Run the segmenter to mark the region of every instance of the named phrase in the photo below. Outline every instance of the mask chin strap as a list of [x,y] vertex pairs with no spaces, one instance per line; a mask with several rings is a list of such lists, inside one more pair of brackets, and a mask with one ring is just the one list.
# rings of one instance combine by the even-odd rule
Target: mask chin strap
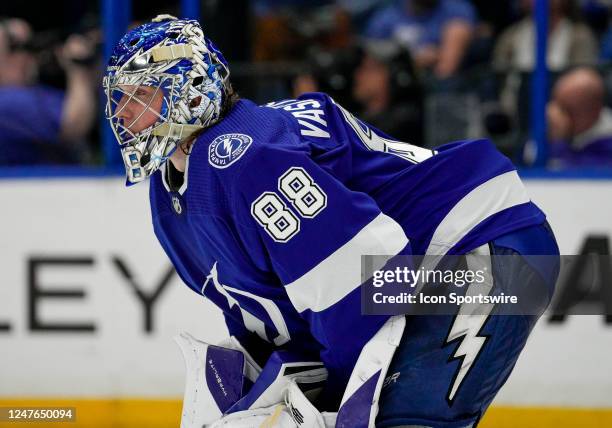
[[186,138],[198,131],[205,128],[199,125],[183,124],[171,123],[167,122],[158,126],[152,131],[152,135],[157,136],[169,137],[169,138],[181,140]]

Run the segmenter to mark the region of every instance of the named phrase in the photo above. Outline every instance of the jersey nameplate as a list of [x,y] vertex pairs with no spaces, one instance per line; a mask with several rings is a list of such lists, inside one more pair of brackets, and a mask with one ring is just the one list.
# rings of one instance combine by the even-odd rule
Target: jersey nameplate
[[296,118],[299,125],[301,135],[306,136],[324,138],[330,138],[330,134],[327,129],[327,121],[325,118],[325,113],[319,101],[311,99],[304,100],[290,100],[267,104],[269,108],[282,109],[291,113]]

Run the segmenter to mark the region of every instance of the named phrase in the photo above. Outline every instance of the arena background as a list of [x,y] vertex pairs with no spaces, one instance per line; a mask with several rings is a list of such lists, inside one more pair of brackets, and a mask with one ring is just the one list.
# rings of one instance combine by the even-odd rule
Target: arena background
[[[75,427],[178,427],[185,374],[181,355],[172,338],[182,330],[213,343],[228,334],[217,309],[182,285],[153,236],[148,204],[148,184],[125,188],[121,168],[116,163],[116,147],[103,120],[90,133],[93,156],[77,164],[45,163],[1,166],[0,171],[0,261],[0,406],[64,406],[77,408]],[[513,372],[480,427],[612,427],[612,322],[603,316],[572,315],[557,323],[543,316]],[[531,197],[546,213],[564,254],[579,254],[587,241],[594,239],[608,247],[612,231],[612,167],[551,168],[545,156],[547,141],[545,109],[552,75],[546,69],[540,42],[539,60],[533,72],[528,75],[530,124],[527,137],[538,150],[535,162],[519,167]],[[99,19],[103,52],[134,19],[144,19],[166,10],[183,16],[202,17],[218,2],[134,3],[105,0],[75,15],[76,21],[91,13]],[[238,80],[256,79],[261,83],[242,92],[256,99],[273,99],[300,67],[298,62],[276,62],[235,60]],[[460,117],[473,100],[470,94],[449,91],[441,98],[428,93],[425,123],[432,122],[436,104],[446,99]],[[38,2],[25,2],[33,7],[0,6],[0,14],[21,17],[34,23],[42,19],[34,9]],[[457,139],[476,136],[484,128],[457,125],[449,131]],[[0,423],[0,427],[61,427],[61,423]],[[547,12],[547,0],[536,0],[536,10]],[[236,1],[235,8],[251,8],[248,1]],[[538,14],[538,26],[546,25],[546,13]],[[433,130],[425,131],[426,139],[432,139]],[[67,1],[65,8],[77,4]],[[237,26],[233,31],[248,30]]]

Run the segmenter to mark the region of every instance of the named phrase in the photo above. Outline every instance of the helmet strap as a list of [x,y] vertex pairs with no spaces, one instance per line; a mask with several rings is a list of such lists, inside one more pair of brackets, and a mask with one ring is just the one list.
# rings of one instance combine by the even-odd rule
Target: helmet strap
[[175,139],[181,140],[187,138],[195,132],[204,128],[199,125],[183,124],[171,123],[167,122],[158,126],[152,130],[152,134],[156,136],[165,136],[170,138]]
[[174,45],[158,47],[152,49],[152,57],[154,62],[167,61],[179,59],[189,59],[193,58],[193,50],[191,45],[187,44],[176,44]]

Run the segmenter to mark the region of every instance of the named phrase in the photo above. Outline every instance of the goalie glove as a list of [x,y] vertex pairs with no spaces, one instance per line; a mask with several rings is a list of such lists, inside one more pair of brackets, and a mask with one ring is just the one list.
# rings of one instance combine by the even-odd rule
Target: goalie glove
[[186,369],[186,383],[181,422],[181,428],[199,428],[218,419],[233,405],[242,398],[258,376],[260,368],[235,340],[224,343],[228,347],[214,346],[198,340],[185,332],[174,338],[183,353]]
[[[181,428],[201,428],[219,419],[225,414],[238,414],[252,416],[257,420],[270,416],[273,408],[285,400],[285,393],[292,379],[300,384],[305,394],[312,398],[320,391],[327,376],[327,372],[320,361],[305,361],[299,356],[287,351],[276,351],[270,356],[263,370],[256,364],[235,338],[231,338],[220,346],[214,346],[198,340],[185,332],[175,338],[184,355],[186,367],[186,383],[181,424]],[[277,417],[282,419],[280,409]],[[254,413],[252,409],[260,409]]]
[[226,413],[232,413],[247,410],[268,407],[283,402],[286,390],[292,380],[298,383],[306,395],[312,399],[320,392],[327,377],[327,371],[320,361],[303,361],[303,357],[288,351],[277,351],[272,353],[256,381],[246,395],[230,408]]
[[252,427],[285,428],[326,428],[335,426],[339,428],[373,428],[378,409],[378,399],[391,359],[401,339],[405,324],[403,315],[391,318],[364,347],[352,372],[338,413],[320,413],[310,402],[320,389],[327,373],[321,362],[303,362],[298,356],[286,351],[274,352],[262,371],[233,338],[227,345],[238,349],[211,346],[184,333],[177,339],[185,357],[187,368],[187,380],[181,428],[224,427],[248,428]]

